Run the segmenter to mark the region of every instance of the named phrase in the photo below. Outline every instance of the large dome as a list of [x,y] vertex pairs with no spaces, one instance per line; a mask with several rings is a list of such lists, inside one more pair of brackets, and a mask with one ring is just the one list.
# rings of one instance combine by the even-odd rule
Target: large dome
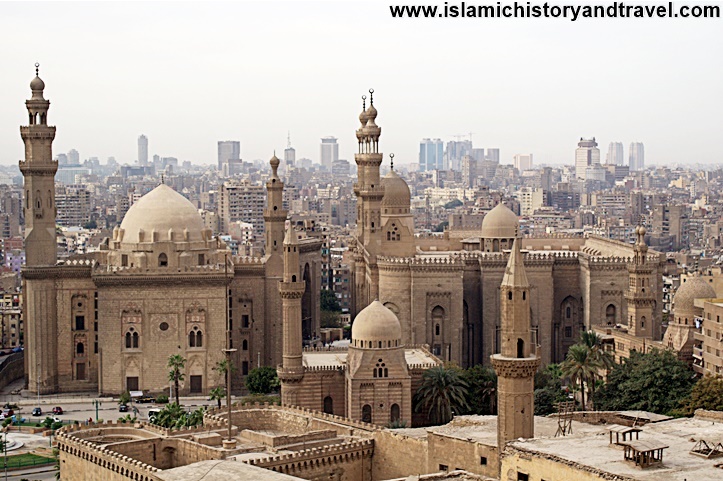
[[384,188],[384,196],[381,203],[382,207],[393,208],[401,208],[410,209],[411,195],[410,190],[406,182],[392,169],[382,180],[382,184]]
[[518,237],[519,225],[517,216],[503,203],[500,203],[488,213],[487,213],[483,219],[481,230],[481,238],[491,238],[510,239]]
[[673,309],[675,316],[687,313],[695,313],[696,308],[693,300],[701,298],[716,298],[716,293],[712,286],[704,279],[696,276],[697,277],[688,277],[680,286],[676,292],[673,299]]
[[[197,210],[191,202],[167,185],[162,184],[157,187],[134,203],[125,215],[120,227],[123,232],[122,243],[152,242],[152,231],[157,233],[156,241],[166,241],[170,240],[194,242],[203,240],[204,222]],[[170,232],[174,234],[170,239]],[[142,241],[140,233],[143,232]]]
[[[382,347],[394,347],[401,344],[401,326],[399,320],[393,312],[377,300],[375,301],[358,313],[353,323],[351,335],[353,346],[377,348]],[[370,342],[366,345],[364,342]],[[383,342],[380,346],[379,342]]]

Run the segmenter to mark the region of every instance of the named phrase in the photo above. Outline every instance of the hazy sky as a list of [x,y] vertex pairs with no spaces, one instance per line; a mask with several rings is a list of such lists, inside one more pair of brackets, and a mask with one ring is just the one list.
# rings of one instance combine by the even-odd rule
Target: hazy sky
[[417,162],[419,141],[426,136],[452,140],[454,135],[472,132],[475,147],[500,147],[503,164],[516,153],[534,153],[536,163],[572,163],[578,138],[596,135],[604,158],[610,140],[628,144],[633,140],[645,142],[647,163],[720,162],[723,103],[723,20],[567,20],[392,19],[387,2],[268,2],[0,3],[0,164],[14,163],[24,156],[18,126],[27,123],[25,106],[36,61],[40,62],[46,97],[51,100],[50,123],[57,126],[54,153],[77,149],[83,158],[115,156],[122,164],[136,161],[138,135],[147,135],[151,153],[200,163],[215,163],[217,140],[241,140],[244,160],[265,159],[285,149],[288,130],[298,156],[318,160],[320,137],[338,136],[341,157],[353,161],[362,94],[373,86],[382,129],[381,150],[402,163]]

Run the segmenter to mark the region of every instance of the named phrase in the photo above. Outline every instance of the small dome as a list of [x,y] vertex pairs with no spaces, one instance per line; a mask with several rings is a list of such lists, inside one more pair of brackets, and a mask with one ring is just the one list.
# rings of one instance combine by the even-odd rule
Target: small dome
[[382,185],[384,188],[384,196],[381,203],[382,207],[387,207],[404,208],[409,209],[411,202],[411,195],[410,190],[406,182],[392,169],[382,180]]
[[31,81],[30,86],[31,90],[36,91],[40,91],[44,90],[45,86],[44,82],[38,77],[40,76],[37,76]]
[[353,344],[356,341],[401,341],[401,326],[399,321],[394,313],[377,300],[375,301],[358,313],[353,323],[351,335]]
[[369,108],[366,111],[366,115],[367,119],[372,121],[375,120],[378,114],[377,109],[371,104]]
[[[161,184],[132,205],[126,214],[121,224],[121,228],[124,232],[123,243],[139,243],[139,232],[151,233],[155,231],[161,234],[159,241],[167,240],[163,234],[173,231],[180,233],[187,229],[188,235],[188,241],[202,241],[205,225],[201,216],[191,202],[167,185]],[[151,237],[147,237],[142,241],[147,242],[151,241]],[[176,240],[180,240],[180,236],[176,235]]]
[[517,216],[503,203],[500,203],[488,213],[487,213],[483,219],[481,230],[481,238],[492,238],[509,239],[518,237],[519,225]]
[[359,118],[362,127],[364,127],[366,125],[368,118],[367,114],[367,110],[365,109],[360,113]]
[[684,282],[680,286],[676,292],[673,299],[673,311],[675,316],[688,313],[695,313],[697,308],[694,305],[694,300],[701,298],[716,298],[716,293],[712,286],[701,277],[690,277]]

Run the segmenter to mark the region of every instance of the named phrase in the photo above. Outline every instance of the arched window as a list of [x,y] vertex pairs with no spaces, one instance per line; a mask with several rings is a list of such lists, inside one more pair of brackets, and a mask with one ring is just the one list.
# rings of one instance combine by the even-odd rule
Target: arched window
[[518,338],[517,343],[517,358],[521,358],[525,357],[524,354],[524,341],[520,338]]
[[616,309],[614,305],[611,304],[607,306],[606,311],[606,319],[607,325],[611,325],[615,324],[616,316]]
[[132,335],[132,347],[135,348],[139,348],[139,336],[138,332],[134,332]]
[[512,296],[513,297],[512,291],[508,291],[508,300],[512,300]]
[[158,259],[158,266],[161,267],[167,267],[168,265],[168,258],[166,254],[164,253],[160,253]]
[[333,409],[333,400],[331,396],[328,396],[324,398],[323,407],[323,412],[329,414],[334,414]]
[[399,421],[400,417],[400,409],[399,405],[395,403],[391,406],[390,413],[390,420],[391,422],[395,422]]
[[194,333],[193,331],[189,333],[189,337],[188,344],[189,342],[189,347],[195,347],[195,331]]
[[292,275],[292,282],[297,282],[297,277],[296,275]]
[[244,339],[242,342],[242,349],[243,351],[247,351],[248,349],[248,341]]
[[384,376],[383,377],[387,378],[388,376],[388,368],[384,367],[386,368],[383,368],[384,372]]
[[440,335],[440,326],[441,325],[437,324],[435,326],[435,335],[438,336]]
[[125,346],[127,349],[131,348],[131,342],[132,337],[130,332],[127,332],[125,335]]
[[571,308],[568,306],[566,309],[566,318],[568,318],[568,320],[571,316]]
[[196,347],[203,347],[203,336],[202,331],[198,331],[197,333],[196,340]]
[[362,407],[362,422],[371,423],[372,421],[372,410],[371,405],[367,404]]
[[523,291],[522,293],[522,297],[523,301],[526,300],[526,291]]
[[80,355],[84,354],[84,345],[81,341],[81,343],[78,343],[76,347],[76,352],[79,356]]
[[646,319],[645,316],[642,316],[641,319],[641,328],[645,328],[645,323]]

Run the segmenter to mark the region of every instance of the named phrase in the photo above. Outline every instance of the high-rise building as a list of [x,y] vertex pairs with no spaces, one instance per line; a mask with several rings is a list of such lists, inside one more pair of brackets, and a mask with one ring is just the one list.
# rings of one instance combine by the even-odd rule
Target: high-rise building
[[248,180],[238,181],[226,182],[221,186],[220,193],[218,197],[218,213],[221,225],[220,228],[222,232],[226,233],[231,222],[239,221],[249,223],[254,226],[254,233],[257,239],[264,238],[264,216],[265,190],[263,186],[259,184],[252,184]]
[[90,191],[83,186],[84,185],[56,185],[56,204],[57,214],[56,223],[61,226],[68,227],[82,226],[88,223],[91,217],[92,203]]
[[576,149],[575,162],[576,176],[582,179],[586,179],[586,170],[587,168],[600,163],[600,152],[594,136],[592,139],[587,139],[581,138],[578,144],[578,148]]
[[443,170],[444,166],[444,143],[439,139],[435,139],[431,140],[426,138],[420,142],[419,165],[419,170],[422,171]]
[[625,164],[624,161],[624,157],[623,144],[620,142],[610,142],[606,158],[605,165],[617,165],[621,166]]
[[644,147],[643,143],[639,142],[631,142],[629,149],[629,165],[630,171],[639,171],[645,169],[644,160]]
[[289,169],[295,167],[295,149],[291,145],[290,138],[290,134],[287,139],[287,147],[284,151],[284,161],[282,167],[282,171],[288,174]]
[[499,164],[500,157],[500,153],[498,148],[488,148],[487,151],[485,158],[487,160]]
[[470,155],[465,155],[462,159],[461,163],[462,175],[462,181],[465,187],[474,187],[477,176],[477,160]]
[[516,154],[513,159],[514,159],[514,167],[520,172],[531,169],[533,165],[533,154]]
[[71,165],[79,165],[80,163],[80,158],[79,153],[76,149],[71,149],[67,154],[68,164]]
[[470,155],[473,149],[471,140],[463,141],[458,140],[447,142],[446,149],[443,165],[441,168],[445,170],[453,170],[458,171],[460,170],[461,162],[465,155]]
[[320,150],[320,164],[327,169],[327,171],[331,172],[333,164],[339,157],[337,138],[333,137],[324,137],[321,139]]
[[224,168],[224,164],[228,164],[230,160],[231,161],[240,161],[240,141],[218,141],[218,170],[223,172]]
[[144,135],[140,135],[138,138],[138,164],[141,166],[148,166],[148,138]]

